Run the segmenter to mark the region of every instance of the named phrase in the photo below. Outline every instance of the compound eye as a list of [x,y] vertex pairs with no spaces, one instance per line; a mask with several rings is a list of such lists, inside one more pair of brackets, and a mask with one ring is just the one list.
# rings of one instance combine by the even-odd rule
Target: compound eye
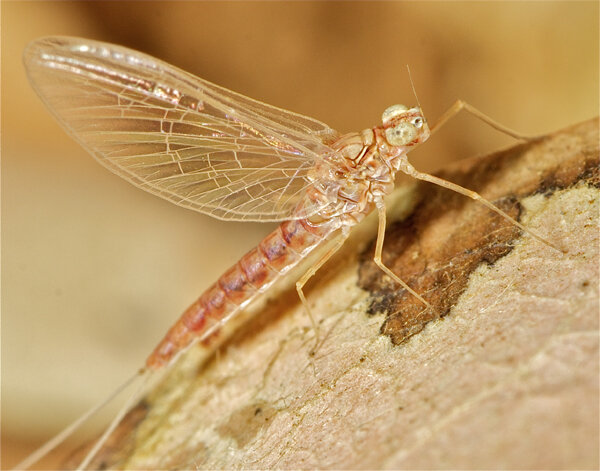
[[400,146],[407,145],[413,141],[417,137],[417,132],[416,128],[412,124],[406,123],[401,123],[396,126],[386,129],[385,134],[386,139],[388,143],[392,146]]
[[404,105],[397,104],[389,107],[383,112],[382,117],[382,122],[385,124],[391,120],[391,119],[408,111],[408,107]]
[[417,117],[412,120],[412,124],[417,128],[421,128],[423,125],[423,118],[419,117]]

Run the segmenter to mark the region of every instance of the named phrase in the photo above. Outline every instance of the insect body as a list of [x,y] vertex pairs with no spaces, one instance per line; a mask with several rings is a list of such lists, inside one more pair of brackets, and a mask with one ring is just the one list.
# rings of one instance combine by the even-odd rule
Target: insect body
[[[155,368],[169,362],[173,355],[185,348],[200,331],[204,335],[224,318],[230,316],[273,283],[281,275],[293,267],[310,252],[333,234],[340,231],[341,241],[347,236],[349,228],[356,224],[377,205],[383,205],[383,197],[393,189],[394,176],[404,159],[409,146],[426,139],[429,132],[419,110],[394,105],[384,115],[385,120],[383,126],[357,134],[343,136],[331,145],[332,153],[306,177],[319,184],[306,194],[290,216],[290,220],[283,223],[225,274],[190,307],[172,328],[147,361],[147,367]],[[308,206],[320,205],[322,201],[329,201],[310,217],[293,218],[295,214],[304,215]],[[392,136],[392,146],[385,134]]]
[[[350,229],[375,208],[379,215],[379,228],[374,260],[382,270],[428,307],[428,303],[381,262],[385,223],[384,197],[392,191],[398,170],[475,198],[520,227],[524,227],[475,193],[414,169],[407,159],[407,153],[431,135],[420,108],[394,105],[384,111],[381,126],[342,136],[319,121],[255,101],[210,83],[142,53],[117,46],[77,38],[51,37],[32,42],[25,53],[25,64],[32,85],[66,130],[104,166],[141,188],[182,206],[226,220],[279,221],[283,223],[228,271],[185,312],[146,361],[146,370],[157,370],[170,363],[177,354],[198,340],[210,344],[210,339],[226,322],[327,239],[335,243],[296,284],[300,298],[310,313],[301,287],[333,255],[347,237]],[[477,115],[468,105],[458,102],[451,114],[465,108]],[[478,116],[496,126],[489,118]]]
[[28,73],[34,87],[68,132],[105,166],[142,188],[183,206],[224,219],[269,221],[284,220],[282,225],[224,275],[187,310],[148,359],[147,366],[154,369],[163,365],[196,338],[206,339],[226,320],[324,241],[338,234],[342,242],[350,229],[375,207],[383,208],[383,197],[393,189],[395,172],[408,164],[406,154],[411,147],[428,139],[429,131],[420,109],[396,105],[384,111],[382,125],[362,132],[342,136],[317,121],[263,104],[220,88],[143,54],[112,45],[69,38],[46,38],[30,44],[25,56]]

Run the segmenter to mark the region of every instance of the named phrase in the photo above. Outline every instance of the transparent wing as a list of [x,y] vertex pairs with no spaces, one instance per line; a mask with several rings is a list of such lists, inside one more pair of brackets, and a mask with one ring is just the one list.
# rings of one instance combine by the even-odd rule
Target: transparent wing
[[212,84],[147,55],[121,47],[78,38],[52,37],[32,42],[25,51],[24,59],[29,78],[39,95],[69,133],[106,167],[141,188],[175,203],[223,219],[273,221],[309,216],[325,205],[326,201],[307,203],[301,213],[294,210],[313,185],[323,185],[308,176],[315,164],[329,166],[325,157],[335,152],[325,143],[335,140],[337,133],[318,121],[256,101]]

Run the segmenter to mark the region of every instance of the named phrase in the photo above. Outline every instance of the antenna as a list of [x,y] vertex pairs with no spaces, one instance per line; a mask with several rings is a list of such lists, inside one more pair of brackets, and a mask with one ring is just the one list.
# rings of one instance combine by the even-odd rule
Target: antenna
[[408,64],[406,64],[407,69],[412,89],[414,95],[420,110],[422,111],[422,108],[419,101],[415,88],[414,83],[412,79],[411,72]]

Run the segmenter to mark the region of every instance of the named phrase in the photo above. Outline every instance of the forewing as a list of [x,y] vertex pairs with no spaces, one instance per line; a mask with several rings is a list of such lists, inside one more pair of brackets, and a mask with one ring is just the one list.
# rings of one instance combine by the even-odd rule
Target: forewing
[[223,219],[273,221],[309,216],[327,202],[308,202],[300,212],[294,209],[314,184],[308,173],[317,164],[328,167],[326,156],[334,152],[325,144],[334,140],[337,134],[321,122],[256,101],[203,80],[147,55],[122,47],[76,38],[55,37],[38,40],[28,46],[24,58],[29,78],[39,95],[69,133],[106,167],[141,188],[182,206]]

